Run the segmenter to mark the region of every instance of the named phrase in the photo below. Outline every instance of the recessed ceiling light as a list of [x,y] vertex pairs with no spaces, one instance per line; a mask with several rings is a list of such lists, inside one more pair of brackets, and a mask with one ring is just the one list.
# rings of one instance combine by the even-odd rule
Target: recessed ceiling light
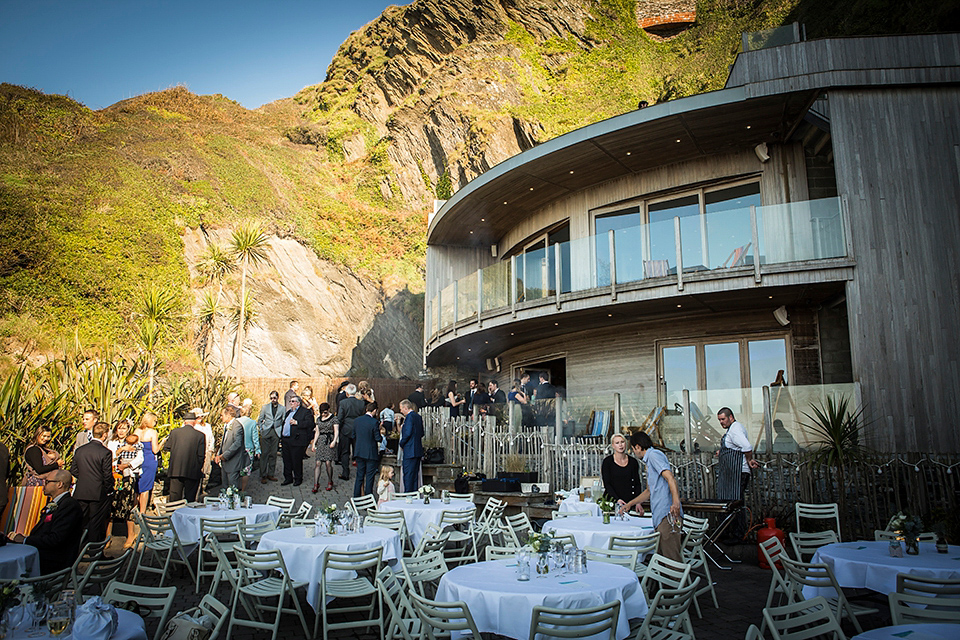
[[746,129],[751,129],[751,125],[746,125]]
[[470,352],[473,350],[470,348],[468,348],[468,352]]
[[629,156],[631,155],[631,152],[626,152],[626,155]]
[[773,298],[772,294],[771,296],[768,296],[768,299],[773,299]]
[[485,218],[481,218],[481,222],[485,222]]
[[557,325],[560,323],[556,322],[554,324],[555,326],[559,326]]
[[489,344],[489,341],[485,341],[485,344]]
[[677,304],[677,308],[682,308],[682,305],[681,304]]
[[608,314],[608,317],[612,317],[612,314]]
[[468,233],[473,234],[474,232],[472,230]]
[[681,139],[676,139],[676,142],[679,143],[681,142]]
[[534,189],[535,188],[531,187],[530,186],[529,191],[533,191]]
[[512,332],[511,331],[510,335],[513,336],[516,334]]
[[506,201],[504,201],[503,204],[506,205],[509,203]]
[[459,355],[456,359],[459,360],[460,360],[460,359]]
[[569,174],[573,174],[574,172],[574,170],[570,170],[569,173]]

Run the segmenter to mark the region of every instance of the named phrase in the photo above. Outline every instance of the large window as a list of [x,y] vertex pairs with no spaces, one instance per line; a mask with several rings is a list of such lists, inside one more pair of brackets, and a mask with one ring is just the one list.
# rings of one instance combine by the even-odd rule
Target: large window
[[550,295],[555,295],[557,286],[556,259],[556,245],[560,245],[560,284],[562,292],[569,292],[571,276],[570,270],[569,223],[565,222],[527,241],[520,250],[514,253],[517,257],[518,300],[534,300]]
[[754,180],[736,184],[698,189],[667,197],[646,199],[626,207],[621,205],[615,209],[594,212],[598,274],[598,287],[610,284],[609,263],[609,232],[613,231],[616,256],[616,276],[618,282],[626,282],[675,273],[677,264],[676,229],[678,219],[681,241],[680,245],[684,271],[691,271],[741,266],[752,263],[754,252],[750,208],[761,206],[759,181]]
[[716,422],[716,412],[726,405],[751,431],[762,411],[762,387],[772,385],[782,369],[789,378],[788,337],[784,334],[742,337],[716,341],[706,340],[690,343],[667,343],[660,346],[661,402],[670,410],[682,405],[682,393],[685,388],[690,391],[691,415],[700,446],[706,448],[717,447],[723,430]]

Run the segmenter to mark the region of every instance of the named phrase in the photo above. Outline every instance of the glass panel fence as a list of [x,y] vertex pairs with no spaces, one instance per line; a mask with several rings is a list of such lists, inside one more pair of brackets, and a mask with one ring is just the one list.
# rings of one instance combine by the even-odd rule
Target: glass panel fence
[[604,395],[587,395],[569,396],[564,400],[563,433],[564,438],[590,436],[601,436],[605,443],[613,432],[613,412],[615,408],[614,396],[612,392]]
[[510,275],[511,261],[505,260],[489,266],[483,269],[483,281],[482,286],[483,294],[483,310],[486,311],[508,306],[510,302],[511,289],[510,284]]
[[458,301],[456,321],[464,320],[476,316],[477,311],[478,293],[478,271],[474,273],[458,280],[457,295]]
[[455,284],[451,284],[441,290],[440,297],[440,325],[441,329],[446,329],[453,325],[455,320],[454,313]]
[[[749,207],[706,214],[705,219],[708,257],[705,266],[710,269],[729,268],[754,265],[754,250],[750,211]],[[687,261],[685,252],[684,257],[685,265]]]
[[602,264],[595,259],[594,251],[595,245],[593,236],[584,238],[575,239],[563,244],[567,245],[567,252],[562,254],[562,259],[568,259],[569,270],[564,270],[561,279],[561,292],[566,293],[591,289],[597,287],[597,275],[601,268],[605,269],[609,278],[609,258],[606,263]]
[[761,261],[766,264],[843,257],[846,253],[846,249],[839,197],[825,199],[766,206],[758,211],[758,227],[760,227]]
[[647,277],[657,277],[676,274],[676,258],[675,225],[671,219],[660,221],[645,225],[648,232],[649,252],[650,258],[644,263],[644,272]]
[[615,230],[616,274],[617,283],[622,283],[638,281],[644,279],[644,266],[646,253],[644,249],[645,245],[644,238],[646,230],[644,225]]
[[441,327],[440,322],[440,317],[439,296],[434,296],[431,305],[431,324],[434,335],[439,332]]
[[518,277],[518,302],[537,300],[547,295],[548,270],[550,266],[545,248],[532,249],[517,257]]
[[[810,416],[815,416],[814,406],[823,410],[828,397],[833,397],[835,401],[843,398],[847,399],[849,409],[855,412],[855,383],[845,384],[770,387],[770,399],[773,421],[773,453],[788,453],[809,449],[823,438],[812,427],[814,421]],[[765,438],[761,443],[761,452],[766,450]],[[756,393],[762,392],[757,388]]]

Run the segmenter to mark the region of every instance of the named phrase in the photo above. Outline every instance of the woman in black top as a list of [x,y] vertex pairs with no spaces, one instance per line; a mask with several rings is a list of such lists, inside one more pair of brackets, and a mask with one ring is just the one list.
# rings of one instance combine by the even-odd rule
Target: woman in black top
[[37,430],[31,443],[24,452],[25,461],[23,486],[44,486],[46,475],[50,472],[62,468],[58,453],[47,446],[52,437],[51,428],[42,425]]
[[616,501],[618,509],[641,493],[640,472],[638,460],[626,454],[627,444],[626,438],[620,434],[615,434],[611,440],[613,454],[605,458],[602,463],[601,472],[605,493]]

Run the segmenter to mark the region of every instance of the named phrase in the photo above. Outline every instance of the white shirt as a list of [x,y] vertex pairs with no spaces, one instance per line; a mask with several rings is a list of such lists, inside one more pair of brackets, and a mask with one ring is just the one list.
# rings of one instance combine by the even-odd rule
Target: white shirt
[[[752,448],[745,428],[740,422],[735,420],[728,429],[724,440],[726,447],[743,452],[752,452]],[[742,465],[742,472],[746,473],[750,473],[750,468],[745,456]]]
[[199,424],[201,423],[194,423],[194,429],[203,434],[205,439],[206,452],[211,453],[215,450],[215,444],[214,437],[211,426],[207,423]]

